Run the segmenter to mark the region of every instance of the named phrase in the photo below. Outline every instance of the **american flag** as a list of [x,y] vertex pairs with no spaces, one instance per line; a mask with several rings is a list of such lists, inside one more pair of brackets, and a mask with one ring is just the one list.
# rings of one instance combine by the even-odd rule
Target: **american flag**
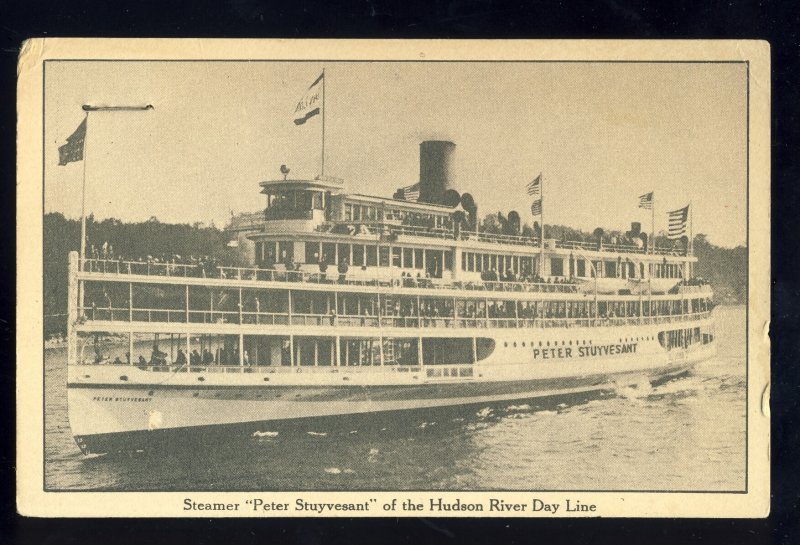
[[686,234],[689,214],[689,204],[685,207],[674,211],[670,211],[668,214],[669,221],[668,228],[668,238],[673,240],[681,237]]
[[532,203],[531,207],[531,211],[533,216],[541,216],[542,214],[542,199],[538,199]]
[[420,192],[419,184],[415,184],[413,185],[402,188],[403,199],[407,201],[411,201],[415,202],[419,200]]
[[639,208],[647,209],[652,210],[653,206],[653,199],[654,193],[650,191],[649,193],[639,196]]
[[527,184],[526,188],[528,196],[539,196],[541,193],[541,180],[542,174],[540,173],[536,178]]
[[84,148],[86,133],[86,117],[72,135],[67,138],[67,143],[59,147],[59,165],[63,166],[71,162],[79,161],[83,160],[84,154]]

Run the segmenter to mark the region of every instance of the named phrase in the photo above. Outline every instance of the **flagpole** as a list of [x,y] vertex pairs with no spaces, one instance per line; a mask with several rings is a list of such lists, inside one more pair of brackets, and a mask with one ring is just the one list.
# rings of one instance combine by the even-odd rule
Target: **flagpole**
[[[83,150],[83,172],[81,198],[81,234],[80,247],[79,270],[85,272],[86,244],[86,216],[85,212],[86,198],[86,182],[87,178],[86,174],[87,170],[88,146],[88,127],[89,111],[85,109],[85,124]],[[85,308],[84,293],[84,282],[78,282],[78,302],[80,309],[79,313],[82,317]]]
[[326,97],[325,86],[325,70],[323,67],[322,74],[322,140],[321,163],[321,176],[325,177],[324,176],[325,156],[325,120],[326,110],[325,101]]
[[540,174],[541,178],[540,183],[540,197],[541,201],[540,212],[541,229],[540,242],[540,275],[543,279],[545,275],[544,250],[544,239],[545,235],[544,226],[544,179],[543,174]]
[[[89,110],[85,111],[85,122],[86,124],[84,133],[83,156],[83,173],[81,199],[81,230],[80,253],[80,270],[84,272],[84,261],[86,257],[86,216],[85,212],[86,198],[86,180],[88,149],[88,128]],[[83,306],[82,293],[79,293],[79,299],[81,302],[81,306]],[[82,283],[79,283],[79,292],[82,292]]]
[[652,204],[651,209],[651,254],[655,256],[655,226],[654,228],[655,220],[655,192],[653,192]]

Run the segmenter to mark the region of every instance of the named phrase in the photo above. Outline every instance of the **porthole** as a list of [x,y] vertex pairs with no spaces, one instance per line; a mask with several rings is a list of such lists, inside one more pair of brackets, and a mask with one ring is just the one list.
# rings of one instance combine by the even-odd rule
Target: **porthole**
[[522,347],[525,347],[526,346],[526,342],[524,340],[522,343]]
[[540,346],[538,347],[542,347],[542,341],[539,341],[538,345]]
[[550,341],[548,341],[546,342],[546,346],[550,347],[548,346],[550,346]]
[[508,342],[504,342],[504,347],[508,347]]

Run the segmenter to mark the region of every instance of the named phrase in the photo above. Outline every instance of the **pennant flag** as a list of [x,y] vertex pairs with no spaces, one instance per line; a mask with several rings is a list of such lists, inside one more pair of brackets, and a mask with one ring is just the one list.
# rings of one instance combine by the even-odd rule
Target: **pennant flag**
[[677,239],[685,235],[687,231],[687,227],[689,211],[689,204],[685,207],[668,213],[669,222],[668,225],[668,238],[672,240]]
[[534,201],[531,206],[531,211],[533,216],[541,216],[542,214],[542,201],[543,200],[539,199],[535,201]]
[[652,192],[639,196],[639,208],[647,209],[652,211],[653,205],[653,199],[655,193]]
[[541,180],[542,174],[540,173],[536,178],[526,185],[527,191],[528,196],[539,196],[541,193]]
[[59,147],[59,165],[63,166],[71,162],[75,162],[83,160],[84,156],[84,148],[86,132],[86,117],[72,135],[67,138],[67,143]]
[[414,185],[408,186],[401,189],[403,196],[403,200],[417,202],[420,196],[420,192],[419,183]]
[[303,97],[297,104],[294,114],[294,124],[301,125],[305,123],[313,117],[320,114],[323,102],[322,99],[322,90],[319,84],[323,81],[324,75],[324,71],[308,89]]

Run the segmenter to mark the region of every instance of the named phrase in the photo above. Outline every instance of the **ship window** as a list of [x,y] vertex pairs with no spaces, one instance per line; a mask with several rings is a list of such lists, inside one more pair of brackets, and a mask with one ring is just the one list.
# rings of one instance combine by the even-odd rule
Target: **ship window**
[[338,244],[338,263],[350,263],[350,244]]
[[414,267],[418,269],[422,269],[423,267],[423,250],[421,249],[414,249]]
[[394,247],[392,250],[392,266],[397,267],[401,267],[402,259],[402,249],[398,247]]
[[377,247],[373,246],[366,246],[366,266],[377,266]]
[[411,268],[413,261],[413,255],[414,253],[412,248],[403,248],[403,266],[406,268]]
[[280,262],[285,264],[290,263],[294,261],[293,243],[289,241],[278,241],[278,255]]
[[348,203],[346,204],[345,205],[345,215],[344,217],[345,221],[351,221],[353,218],[353,205]]
[[305,243],[305,263],[310,264],[314,264],[319,262],[319,243],[310,241]]
[[445,262],[444,267],[447,270],[453,270],[453,253],[449,251],[445,251],[444,254],[444,258]]
[[551,275],[556,276],[564,276],[564,262],[563,258],[550,258],[551,271]]
[[383,246],[379,248],[379,266],[386,267],[390,266],[390,248]]
[[495,343],[494,339],[488,338],[476,338],[476,360],[481,361],[486,359],[494,352],[495,348]]
[[333,243],[323,243],[322,248],[323,256],[323,260],[328,264],[336,264],[336,245]]
[[356,244],[358,245],[353,245],[353,266],[361,266],[365,265],[365,260],[364,262],[365,254],[364,245]]
[[580,277],[585,277],[586,275],[586,261],[583,259],[578,259],[577,262],[577,276]]
[[440,365],[469,364],[473,363],[473,343],[471,338],[422,338],[423,359],[424,365]]

